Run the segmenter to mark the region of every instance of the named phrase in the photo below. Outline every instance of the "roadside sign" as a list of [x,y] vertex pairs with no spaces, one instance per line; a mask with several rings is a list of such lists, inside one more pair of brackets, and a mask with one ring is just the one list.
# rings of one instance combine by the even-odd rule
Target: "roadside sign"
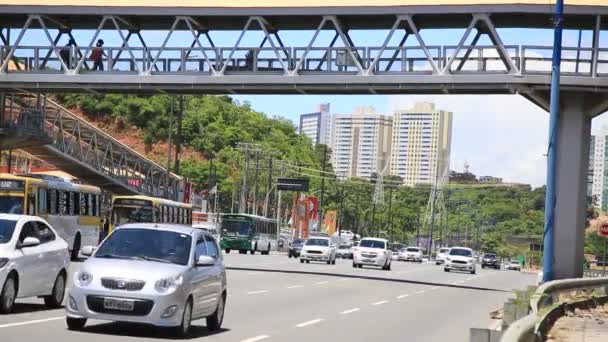
[[608,223],[605,223],[600,226],[599,233],[601,236],[608,237]]
[[278,190],[297,191],[308,191],[309,187],[309,179],[283,178],[278,178],[277,184]]

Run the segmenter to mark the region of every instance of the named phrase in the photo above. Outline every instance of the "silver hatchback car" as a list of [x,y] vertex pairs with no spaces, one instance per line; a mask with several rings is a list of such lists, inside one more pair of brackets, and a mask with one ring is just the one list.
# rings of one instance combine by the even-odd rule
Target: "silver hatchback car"
[[81,330],[89,319],[144,323],[173,328],[177,337],[188,337],[192,320],[205,318],[209,330],[219,330],[222,324],[227,293],[226,275],[222,256],[215,238],[209,233],[189,227],[163,224],[128,224],[117,228],[107,237],[91,257],[85,261],[74,277],[74,283],[68,294],[66,309],[66,322],[70,330]]

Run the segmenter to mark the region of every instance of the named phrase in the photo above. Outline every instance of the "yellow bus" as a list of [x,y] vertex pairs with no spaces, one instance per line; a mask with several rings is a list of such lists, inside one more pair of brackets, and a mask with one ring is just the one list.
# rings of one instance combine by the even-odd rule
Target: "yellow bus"
[[24,214],[38,216],[45,219],[53,226],[60,236],[68,242],[73,260],[77,258],[82,246],[95,246],[99,243],[101,228],[100,188],[92,186],[77,184],[59,177],[41,174],[33,174],[17,176],[0,172],[0,213]]
[[112,200],[111,221],[111,229],[122,224],[138,222],[145,223],[166,223],[179,224],[192,226],[192,204],[184,203],[153,197],[133,195],[133,196],[114,196]]

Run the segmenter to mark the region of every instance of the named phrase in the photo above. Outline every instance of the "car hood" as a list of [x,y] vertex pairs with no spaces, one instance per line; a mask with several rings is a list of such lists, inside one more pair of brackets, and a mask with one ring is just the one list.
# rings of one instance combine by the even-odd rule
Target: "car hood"
[[383,254],[384,249],[372,248],[364,247],[360,247],[359,246],[358,251],[363,253],[378,254]]
[[419,251],[415,252],[411,251],[404,251],[399,253],[406,254],[421,254],[421,252]]
[[12,257],[15,251],[15,249],[11,243],[3,243],[5,244],[0,244],[0,257]]
[[81,268],[92,274],[96,278],[106,277],[145,280],[156,280],[165,277],[169,277],[176,276],[188,269],[188,266],[173,264],[150,261],[136,260],[112,259],[98,258],[89,258],[83,264]]
[[311,250],[322,251],[326,251],[330,250],[330,247],[328,246],[308,246],[304,245],[306,246],[302,246],[302,250],[310,251]]
[[474,260],[473,257],[457,256],[451,255],[446,256],[449,257],[451,261],[462,261],[471,262]]

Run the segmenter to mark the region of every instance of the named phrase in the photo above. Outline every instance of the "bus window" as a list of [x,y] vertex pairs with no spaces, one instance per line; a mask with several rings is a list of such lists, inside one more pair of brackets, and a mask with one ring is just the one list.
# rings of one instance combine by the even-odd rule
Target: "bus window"
[[38,215],[46,215],[47,213],[47,189],[41,187],[39,188],[38,189]]
[[62,190],[58,190],[57,204],[58,210],[58,214],[61,215],[66,215],[67,213],[67,199],[66,192]]
[[74,210],[74,192],[66,192],[66,214],[70,216],[74,216],[75,211]]
[[92,216],[98,216],[98,195],[92,194],[90,194],[90,196],[92,200]]
[[154,207],[153,210],[153,221],[154,223],[159,222],[160,218],[160,209],[158,207]]
[[80,215],[83,216],[88,216],[88,198],[89,194],[83,193],[81,193],[80,196]]
[[93,216],[93,206],[92,208],[93,202],[93,194],[87,194],[87,216]]
[[170,221],[171,223],[175,223],[176,214],[175,209],[176,209],[175,207],[171,207],[171,217]]
[[72,209],[72,215],[80,216],[81,214],[80,207],[81,203],[81,199],[80,198],[81,194],[77,192],[73,192],[73,198],[71,199]]
[[57,215],[58,212],[57,207],[57,190],[55,189],[49,189],[48,192],[49,192],[48,201],[48,213],[51,215]]
[[36,211],[36,192],[34,188],[32,187],[30,187],[28,193],[28,214],[31,215],[35,215]]

